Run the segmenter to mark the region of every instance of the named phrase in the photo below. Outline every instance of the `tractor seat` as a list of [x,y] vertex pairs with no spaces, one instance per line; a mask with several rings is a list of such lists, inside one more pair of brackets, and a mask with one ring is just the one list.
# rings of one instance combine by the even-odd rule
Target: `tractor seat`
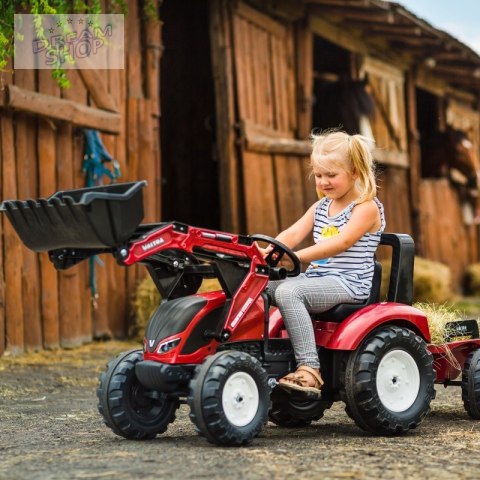
[[380,262],[375,261],[371,292],[369,297],[361,303],[357,303],[347,304],[349,303],[340,304],[324,312],[311,314],[312,321],[340,322],[352,314],[368,305],[379,302],[382,272],[382,266]]

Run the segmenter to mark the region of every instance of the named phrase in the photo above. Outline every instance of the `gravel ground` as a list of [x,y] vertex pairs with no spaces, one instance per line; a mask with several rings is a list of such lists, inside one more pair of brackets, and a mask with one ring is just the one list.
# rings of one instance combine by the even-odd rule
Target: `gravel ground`
[[162,436],[146,442],[129,441],[114,435],[103,423],[97,411],[95,391],[98,375],[108,360],[120,352],[132,348],[132,344],[106,342],[67,351],[38,353],[16,358],[4,357],[0,359],[0,479],[160,479],[209,478],[281,479],[344,478],[435,479],[480,478],[480,422],[471,421],[464,411],[459,387],[437,387],[437,397],[432,404],[432,411],[419,429],[403,437],[387,438],[370,436],[355,426],[345,413],[341,403],[335,404],[322,420],[302,429],[284,429],[269,423],[261,435],[250,446],[241,448],[221,448],[210,445],[196,433],[188,417],[188,407],[181,406],[176,420]]

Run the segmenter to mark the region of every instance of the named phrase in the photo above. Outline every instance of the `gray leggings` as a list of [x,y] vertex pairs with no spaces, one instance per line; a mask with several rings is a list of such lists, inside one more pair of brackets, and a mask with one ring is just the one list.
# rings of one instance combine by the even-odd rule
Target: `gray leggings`
[[316,347],[313,326],[309,313],[319,313],[327,310],[341,303],[358,303],[362,300],[356,300],[334,279],[327,277],[306,277],[304,273],[298,276],[279,281],[271,281],[268,285],[268,291],[274,302],[281,312],[287,330],[294,349],[297,366],[304,365],[319,369],[320,364]]

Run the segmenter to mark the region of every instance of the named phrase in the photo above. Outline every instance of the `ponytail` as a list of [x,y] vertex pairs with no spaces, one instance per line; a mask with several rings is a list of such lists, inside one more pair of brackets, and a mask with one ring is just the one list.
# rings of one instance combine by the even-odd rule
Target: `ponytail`
[[374,143],[373,139],[368,138],[357,134],[348,137],[349,154],[352,164],[353,169],[358,175],[359,182],[361,186],[362,193],[358,203],[362,203],[366,201],[371,200],[376,196],[377,190],[375,175],[375,170],[372,152],[371,150]]

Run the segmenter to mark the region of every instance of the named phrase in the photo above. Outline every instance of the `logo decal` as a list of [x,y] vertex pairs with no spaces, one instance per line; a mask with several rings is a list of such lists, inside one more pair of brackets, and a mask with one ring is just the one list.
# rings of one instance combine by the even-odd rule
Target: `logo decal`
[[164,243],[164,239],[162,238],[158,238],[141,246],[141,247],[143,251],[147,251],[151,249]]
[[253,298],[249,297],[235,317],[232,323],[231,324],[232,329],[236,326],[247,310],[253,302]]

